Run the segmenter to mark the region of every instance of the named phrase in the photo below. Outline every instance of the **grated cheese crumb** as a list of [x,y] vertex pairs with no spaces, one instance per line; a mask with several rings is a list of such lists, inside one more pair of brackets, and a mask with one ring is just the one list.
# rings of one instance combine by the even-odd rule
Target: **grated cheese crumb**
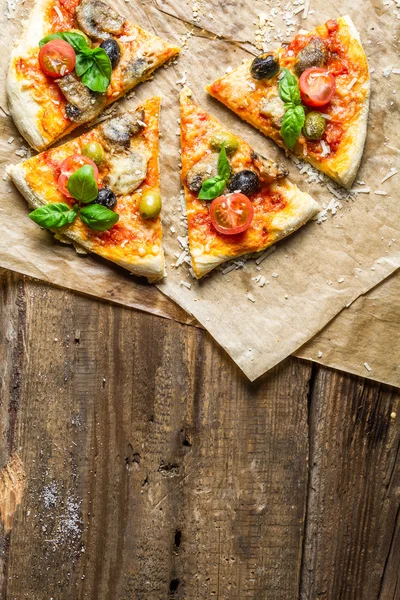
[[323,354],[320,350],[318,353],[318,358],[320,358],[324,355]]
[[376,194],[374,195],[387,196],[387,192],[382,190],[377,190],[374,193]]
[[10,144],[14,141],[15,138],[11,136],[12,137],[9,137],[7,141],[9,145]]
[[64,18],[62,13],[59,7],[55,5],[54,8],[54,9],[58,16],[61,21],[64,21]]
[[302,19],[303,17],[303,20],[307,19],[308,13],[309,13],[310,5],[310,0],[305,0],[304,9]]
[[365,367],[367,371],[371,372],[372,370],[371,366],[366,362],[364,363],[364,367]]
[[279,274],[275,272],[271,274],[272,276],[272,277],[276,278],[280,275]]
[[347,88],[348,90],[349,91],[350,91],[358,80],[357,77],[354,77],[349,84]]
[[187,289],[191,289],[191,283],[187,282],[183,280],[180,281],[180,286],[183,286],[187,288]]
[[254,296],[250,293],[248,293],[247,296],[248,300],[249,300],[254,303],[256,302],[256,300]]
[[260,265],[266,258],[276,250],[276,246],[272,246],[269,248],[255,260],[256,265]]
[[389,179],[398,173],[397,169],[396,168],[392,168],[388,174],[382,179],[381,184],[382,184]]
[[344,277],[342,277],[338,279],[338,283],[343,283],[344,281]]

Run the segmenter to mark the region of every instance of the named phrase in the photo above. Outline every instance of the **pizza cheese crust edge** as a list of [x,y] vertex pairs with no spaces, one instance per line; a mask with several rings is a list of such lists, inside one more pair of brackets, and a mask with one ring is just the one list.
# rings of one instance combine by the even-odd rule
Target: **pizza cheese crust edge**
[[[337,153],[319,160],[295,150],[295,154],[329,176],[347,189],[351,187],[354,181],[362,158],[367,132],[367,126],[371,85],[367,59],[360,40],[360,36],[350,17],[347,15],[336,20],[339,25],[338,32],[341,38],[348,40],[348,55],[351,62],[359,68],[363,81],[354,83],[354,91],[360,94],[359,110],[357,116],[344,133],[343,142]],[[219,78],[206,87],[207,91],[246,121],[266,135],[274,140],[278,145],[287,150],[279,132],[272,135],[272,130],[260,116],[258,110],[246,110],[237,104],[252,92],[247,87],[247,78],[252,60],[245,62],[232,72]],[[232,85],[236,85],[236,91],[232,92]],[[272,85],[277,86],[274,79]],[[325,107],[321,107],[323,113]],[[256,85],[257,80],[253,80]]]
[[[138,255],[124,256],[120,249],[115,247],[113,252],[104,251],[96,241],[92,241],[85,236],[85,226],[81,225],[74,227],[77,221],[73,225],[54,232],[56,239],[63,243],[72,243],[79,254],[85,254],[88,250],[126,269],[135,275],[146,277],[151,283],[159,281],[165,276],[165,261],[161,236],[159,240],[159,252],[155,255],[149,251],[144,258]],[[7,172],[20,192],[24,197],[31,208],[36,209],[48,204],[45,197],[32,187],[27,180],[27,171],[24,165],[37,157],[34,157],[16,165],[11,165],[7,168]],[[157,128],[155,132],[157,145],[150,157],[156,172],[157,186],[159,188],[158,143],[158,114],[160,107],[160,98],[156,97],[148,100],[136,109],[149,107],[152,112],[156,110],[157,114],[150,115],[157,118]],[[92,132],[99,128],[95,128],[85,134],[64,145],[69,147],[71,143],[79,143]],[[157,217],[157,226],[161,229],[160,217]],[[65,146],[52,150],[62,150]]]
[[[58,4],[58,0],[36,0],[33,8],[19,40],[12,50],[6,82],[6,88],[10,113],[13,120],[21,134],[35,150],[41,151],[71,132],[79,125],[72,122],[66,123],[61,127],[59,133],[54,136],[45,131],[41,125],[41,117],[43,110],[43,105],[34,98],[30,90],[33,82],[25,80],[17,75],[15,62],[19,59],[27,59],[35,49],[38,49],[39,41],[49,33],[71,29],[76,27],[76,23],[68,24],[63,28],[59,23],[56,29],[46,20],[46,16],[50,9]],[[106,107],[126,94],[139,83],[149,78],[158,67],[180,52],[180,48],[169,43],[158,36],[149,33],[125,18],[126,27],[146,40],[149,49],[156,43],[156,60],[143,76],[138,77],[131,85],[125,86],[118,92],[107,98]],[[129,56],[130,51],[129,42],[123,42],[119,41],[120,47]],[[62,105],[58,110],[53,107],[55,116],[59,119],[64,109]],[[47,80],[48,87],[57,85]],[[113,83],[112,75],[109,89]],[[36,69],[40,70],[39,64]]]
[[[258,245],[254,245],[251,250],[237,251],[231,249],[229,253],[223,251],[224,241],[228,236],[221,236],[215,232],[216,237],[220,240],[218,251],[213,252],[204,251],[194,239],[195,230],[191,224],[190,213],[188,220],[188,229],[189,243],[193,269],[197,279],[199,279],[224,262],[250,253],[261,252],[278,241],[286,237],[301,227],[320,211],[320,206],[310,195],[302,191],[286,178],[280,181],[272,183],[269,187],[270,192],[279,194],[285,199],[285,205],[283,209],[276,212],[268,222],[268,240]],[[182,157],[182,181],[184,188],[187,211],[192,211],[193,202],[197,200],[197,195],[190,191],[186,183],[186,176],[191,164],[189,148],[184,142],[184,138],[190,113],[205,115],[216,130],[223,132],[230,132],[219,121],[192,102],[190,89],[186,88],[181,93],[180,99],[181,105],[181,135]],[[250,145],[238,136],[234,135],[242,146],[247,150],[252,151]]]

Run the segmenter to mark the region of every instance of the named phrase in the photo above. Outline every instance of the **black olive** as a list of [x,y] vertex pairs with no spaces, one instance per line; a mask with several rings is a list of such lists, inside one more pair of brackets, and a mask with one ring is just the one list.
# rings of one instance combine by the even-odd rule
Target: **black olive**
[[255,172],[250,170],[244,170],[235,174],[229,182],[228,184],[228,188],[230,192],[234,192],[239,191],[247,196],[256,193],[260,188],[260,182],[259,178]]
[[82,112],[81,110],[72,104],[71,103],[67,103],[65,108],[67,117],[71,120],[74,121],[79,118]]
[[258,80],[266,79],[270,79],[278,73],[280,68],[279,61],[277,57],[270,53],[265,53],[255,58],[252,63],[251,68],[251,73],[254,78]]
[[106,38],[108,39],[104,40],[100,46],[106,53],[110,60],[113,69],[116,67],[120,59],[121,51],[118,43],[115,39],[111,38]]
[[102,205],[111,210],[115,208],[117,201],[116,197],[113,191],[107,187],[99,189],[98,195],[96,199],[93,203]]

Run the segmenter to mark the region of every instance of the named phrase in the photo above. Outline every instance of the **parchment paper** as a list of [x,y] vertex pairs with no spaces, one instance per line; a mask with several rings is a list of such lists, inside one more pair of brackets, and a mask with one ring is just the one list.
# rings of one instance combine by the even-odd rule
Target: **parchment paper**
[[[173,41],[184,42],[184,51],[177,64],[158,71],[153,80],[137,87],[137,98],[123,103],[131,106],[151,95],[163,93],[161,156],[162,189],[164,200],[164,226],[168,276],[160,289],[198,319],[227,351],[250,379],[254,379],[295,351],[317,333],[348,304],[390,275],[400,264],[398,237],[400,212],[395,190],[399,179],[394,177],[381,184],[381,180],[395,164],[398,154],[398,98],[394,92],[400,76],[382,77],[382,70],[389,65],[399,66],[394,50],[394,41],[399,34],[394,2],[389,6],[367,0],[356,13],[350,1],[332,2],[311,0],[311,13],[303,22],[300,13],[293,17],[293,24],[269,30],[267,18],[258,19],[259,12],[268,15],[272,9],[287,5],[299,10],[299,2],[231,2],[161,2],[143,5],[132,0],[128,3],[115,2],[116,8],[144,26]],[[253,260],[227,275],[216,272],[199,283],[191,280],[186,263],[178,268],[170,266],[182,252],[176,237],[185,234],[179,195],[178,147],[178,97],[180,85],[186,82],[191,85],[196,100],[264,154],[285,159],[273,144],[205,94],[204,85],[248,55],[247,50],[255,40],[255,23],[264,21],[262,35],[276,45],[281,31],[283,40],[301,27],[307,27],[349,12],[361,33],[370,61],[374,67],[371,123],[366,151],[359,179],[365,180],[372,192],[343,203],[343,207],[321,224],[313,222],[286,240],[257,268]],[[0,265],[81,291],[164,315],[170,310],[151,287],[94,257],[78,257],[71,248],[61,246],[26,218],[26,205],[8,181],[1,181],[0,228]],[[0,153],[3,164],[17,161],[21,143],[5,113],[0,120],[1,140]],[[4,73],[12,37],[20,35],[21,19],[32,4],[28,2],[16,9],[13,20],[3,20],[1,47],[2,68]],[[324,204],[331,203],[332,194],[324,187],[309,183],[292,162],[286,160],[293,180]],[[262,289],[252,278],[263,274],[268,282]],[[319,360],[314,351],[301,349],[309,358]],[[173,317],[183,321],[181,311],[171,309]],[[376,196],[373,190],[385,190],[388,196]],[[196,21],[209,32],[189,24]],[[228,39],[215,39],[213,31]],[[3,91],[0,104],[6,110]],[[183,281],[192,284],[190,289],[182,285]],[[376,364],[368,358],[375,371]],[[251,293],[254,303],[247,298]]]
[[350,372],[357,375],[400,387],[400,272],[388,278],[378,286],[365,295],[358,298],[348,309],[344,309],[330,324],[297,352],[296,356],[315,361],[321,364]]

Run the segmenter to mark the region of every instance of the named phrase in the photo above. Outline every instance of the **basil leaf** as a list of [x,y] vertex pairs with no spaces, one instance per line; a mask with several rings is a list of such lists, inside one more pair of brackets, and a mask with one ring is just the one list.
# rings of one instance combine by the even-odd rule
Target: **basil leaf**
[[280,132],[285,143],[291,150],[294,146],[299,136],[305,121],[305,114],[304,107],[301,105],[289,107],[285,114],[283,118],[281,130]]
[[226,186],[226,179],[221,177],[218,175],[204,181],[201,188],[199,193],[198,198],[202,200],[211,200],[219,196],[224,190]]
[[105,92],[110,82],[112,69],[110,60],[107,54],[101,47],[93,49],[90,55],[92,60],[92,66],[85,71],[82,76],[82,83],[87,87],[93,91],[100,92]]
[[229,162],[227,158],[225,146],[225,143],[223,143],[219,154],[218,161],[218,174],[222,179],[227,180],[229,179],[231,172],[231,170]]
[[90,228],[96,231],[106,231],[115,225],[119,219],[119,215],[111,210],[102,205],[97,204],[93,204],[88,206],[83,207],[80,212],[80,216],[83,222]]
[[90,165],[84,165],[69,177],[67,185],[68,189],[72,196],[82,203],[86,204],[96,199],[98,194],[98,187],[94,175],[94,168]]
[[291,105],[301,105],[301,100],[300,93],[298,84],[297,79],[287,68],[283,68],[284,76],[280,79],[279,84],[279,94],[284,103]]
[[46,229],[57,229],[73,222],[77,215],[77,207],[72,209],[65,203],[50,203],[31,212],[28,216],[36,223]]
[[79,53],[76,57],[75,71],[78,76],[81,77],[88,69],[92,68],[93,64],[93,59],[90,54],[83,53]]
[[85,49],[89,47],[86,39],[84,35],[76,32],[64,31],[66,32],[59,32],[52,34],[48,35],[41,40],[40,39],[39,46],[40,48],[47,43],[52,40],[57,39],[61,39],[69,43],[73,48],[76,53],[81,52]]

